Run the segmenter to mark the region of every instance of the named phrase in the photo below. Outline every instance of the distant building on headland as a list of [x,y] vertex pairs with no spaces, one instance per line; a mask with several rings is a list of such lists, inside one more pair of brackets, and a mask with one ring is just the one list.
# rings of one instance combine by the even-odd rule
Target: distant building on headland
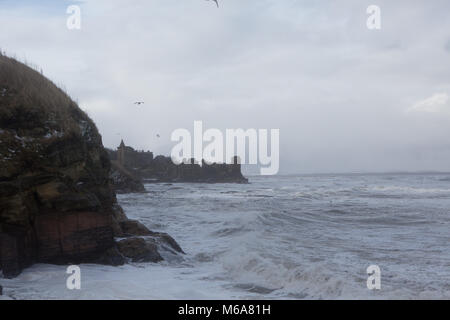
[[[153,153],[149,151],[135,151],[131,146],[126,146],[122,139],[121,142],[115,153],[115,157],[110,160],[117,160],[118,164],[124,167],[131,168],[139,168],[145,166],[150,163],[153,159]],[[109,156],[111,157],[111,151]]]
[[148,151],[137,151],[131,147],[126,145],[122,140],[116,151],[112,150],[108,150],[110,159],[132,175],[140,179],[147,181],[182,182],[200,182],[217,183],[221,182],[242,183],[246,183],[249,181],[241,174],[241,166],[238,157],[233,157],[233,164],[224,164],[218,163],[208,164],[203,161],[201,166],[192,159],[190,163],[184,163],[179,165],[175,165],[170,157],[160,156],[154,157],[152,152]]

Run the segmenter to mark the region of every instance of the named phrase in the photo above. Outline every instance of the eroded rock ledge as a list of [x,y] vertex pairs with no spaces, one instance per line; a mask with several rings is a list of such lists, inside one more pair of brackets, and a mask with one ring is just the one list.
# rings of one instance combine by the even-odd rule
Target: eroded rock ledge
[[118,250],[128,261],[137,262],[158,262],[164,260],[161,254],[163,252],[176,255],[179,254],[184,254],[184,252],[175,240],[169,235],[165,233],[159,233],[153,232],[148,229],[140,222],[133,220],[126,219],[126,220],[119,222],[122,234],[118,235],[125,238],[117,241]]
[[[179,253],[183,251],[170,236],[151,232],[138,222],[129,221],[118,204],[110,182],[111,163],[102,143],[101,137],[94,123],[66,94],[38,72],[13,59],[0,55],[0,269],[6,277],[15,277],[25,268],[36,262],[63,264],[74,264],[89,262],[117,265],[125,263],[128,259],[136,261],[158,261],[159,250],[167,248]],[[126,238],[117,242],[116,237]]]

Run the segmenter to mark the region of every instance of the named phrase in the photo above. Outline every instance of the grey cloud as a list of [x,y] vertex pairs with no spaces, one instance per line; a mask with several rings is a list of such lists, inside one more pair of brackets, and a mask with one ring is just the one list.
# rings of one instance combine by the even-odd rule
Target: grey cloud
[[450,54],[450,39],[446,42],[445,46],[445,50],[449,52]]
[[[87,0],[82,5],[82,31],[68,31],[65,27],[65,12],[45,17],[29,8],[7,7],[0,11],[0,30],[0,42],[3,48],[28,59],[43,67],[45,73],[58,83],[64,83],[67,89],[99,125],[106,146],[115,147],[121,138],[138,148],[166,152],[170,149],[170,132],[181,127],[192,129],[193,120],[203,120],[206,127],[229,128],[281,128],[281,172],[381,171],[386,170],[450,170],[450,155],[442,150],[450,147],[450,118],[440,115],[421,117],[404,113],[407,108],[437,92],[450,93],[450,64],[447,51],[441,50],[444,42],[449,50],[448,32],[450,23],[445,13],[450,9],[449,1],[377,1],[382,11],[382,30],[370,32],[365,26],[367,16],[365,10],[373,1],[348,0],[344,2],[330,1],[262,0],[258,1],[224,0],[219,10],[206,1],[138,0],[132,3],[116,0]],[[145,107],[136,108],[132,103],[136,99],[146,101]],[[162,138],[156,140],[155,133],[160,133]],[[413,155],[423,154],[422,158]]]

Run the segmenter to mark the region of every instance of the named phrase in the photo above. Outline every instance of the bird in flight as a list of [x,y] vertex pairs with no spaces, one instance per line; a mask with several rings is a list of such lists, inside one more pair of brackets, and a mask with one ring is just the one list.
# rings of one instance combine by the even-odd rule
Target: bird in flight
[[143,102],[139,101],[134,103],[136,105],[140,105],[145,103]]
[[155,136],[158,138],[160,138],[160,135],[158,134]]
[[[218,0],[212,0],[216,3],[217,7],[219,7]],[[208,1],[209,1],[210,0],[208,0]]]

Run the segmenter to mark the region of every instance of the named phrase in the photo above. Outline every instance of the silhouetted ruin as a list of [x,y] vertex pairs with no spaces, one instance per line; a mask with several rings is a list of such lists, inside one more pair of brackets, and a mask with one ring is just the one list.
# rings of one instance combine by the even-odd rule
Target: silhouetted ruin
[[217,183],[246,183],[249,181],[242,175],[240,161],[236,155],[232,164],[217,164],[219,163],[208,164],[203,161],[201,166],[193,159],[188,163],[183,163],[179,165],[174,164],[171,158],[161,155],[154,157],[152,152],[148,151],[136,151],[131,147],[124,144],[123,139],[117,150],[108,150],[109,155],[112,162],[115,167],[124,171],[128,175],[135,179],[140,179],[145,182],[194,182]]

